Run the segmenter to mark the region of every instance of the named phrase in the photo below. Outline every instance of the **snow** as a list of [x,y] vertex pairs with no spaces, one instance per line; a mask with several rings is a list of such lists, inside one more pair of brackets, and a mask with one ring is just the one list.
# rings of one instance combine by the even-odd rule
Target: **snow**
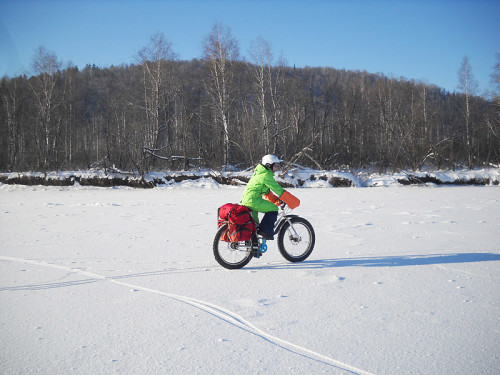
[[[393,173],[375,173],[368,170],[350,171],[315,170],[299,166],[296,166],[286,172],[281,172],[276,176],[276,180],[289,186],[308,188],[330,188],[338,186],[372,187],[393,186],[409,183],[409,179],[424,181],[429,180],[439,184],[500,185],[500,170],[499,166],[479,169],[464,169],[453,171],[445,170],[401,171]],[[113,168],[108,170],[96,169],[81,171],[22,172],[0,173],[0,181],[6,183],[21,183],[20,179],[32,180],[29,185],[39,183],[45,185],[95,185],[99,182],[109,186],[116,185],[126,185],[125,182],[137,183],[141,180],[137,173],[121,171]],[[151,172],[145,175],[144,180],[154,186],[167,187],[179,187],[177,180],[183,180],[181,187],[188,186],[210,188],[220,187],[217,178],[230,180],[232,184],[243,185],[250,179],[253,173],[253,169],[238,171],[223,172],[205,169],[196,171],[179,171]],[[114,180],[122,183],[108,183]],[[201,179],[202,184],[197,183],[197,179]],[[339,185],[339,181],[344,183]]]
[[379,188],[290,189],[303,203],[293,212],[308,219],[316,230],[316,246],[308,261],[292,265],[282,258],[275,243],[270,243],[268,252],[241,270],[227,270],[216,264],[211,247],[216,228],[216,209],[225,202],[238,202],[244,188],[218,185],[211,179],[190,180],[153,189],[0,185],[0,224],[2,240],[0,251],[0,374],[108,374],[116,372],[131,374],[322,374],[500,374],[500,186],[394,186],[389,179],[378,175]]

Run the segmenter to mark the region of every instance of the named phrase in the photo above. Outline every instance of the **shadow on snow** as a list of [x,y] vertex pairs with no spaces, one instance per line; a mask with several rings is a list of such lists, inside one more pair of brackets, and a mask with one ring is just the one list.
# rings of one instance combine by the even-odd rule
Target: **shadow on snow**
[[[333,267],[337,268],[346,267],[396,267],[447,264],[455,264],[494,261],[500,261],[500,254],[494,253],[481,252],[479,253],[464,253],[442,254],[412,255],[391,256],[369,257],[333,259],[307,260],[301,263],[295,264],[301,268],[328,268]],[[286,268],[286,265],[266,266],[260,268]]]
[[[416,266],[469,263],[493,261],[500,261],[500,254],[484,252],[477,253],[463,253],[441,254],[413,255],[391,256],[369,257],[335,259],[307,260],[303,262],[294,264],[286,263],[275,264],[252,267],[246,267],[247,270],[256,269],[288,269],[292,268],[309,269],[332,268],[359,267],[393,267]],[[207,271],[207,268],[176,269],[172,269],[107,277],[102,279],[98,278],[92,278],[80,280],[42,284],[36,284],[8,287],[0,287],[0,291],[39,290],[49,289],[87,284],[105,280],[132,278],[147,276],[158,276],[176,273],[195,272]]]

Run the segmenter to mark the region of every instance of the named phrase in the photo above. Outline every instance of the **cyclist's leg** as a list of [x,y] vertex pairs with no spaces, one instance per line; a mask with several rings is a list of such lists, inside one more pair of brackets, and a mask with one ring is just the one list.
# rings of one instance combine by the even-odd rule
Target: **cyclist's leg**
[[265,213],[263,218],[259,226],[259,229],[267,234],[268,237],[272,237],[274,234],[274,225],[277,219],[278,212],[276,211],[271,211],[266,213]]
[[249,207],[251,210],[253,218],[257,226],[258,224],[259,226],[259,211],[256,210]]
[[260,222],[259,231],[262,231],[266,233],[268,238],[274,236],[274,223],[276,222],[278,211],[278,207],[273,203],[263,199],[255,202],[256,203],[252,206],[252,210],[265,213],[264,216]]

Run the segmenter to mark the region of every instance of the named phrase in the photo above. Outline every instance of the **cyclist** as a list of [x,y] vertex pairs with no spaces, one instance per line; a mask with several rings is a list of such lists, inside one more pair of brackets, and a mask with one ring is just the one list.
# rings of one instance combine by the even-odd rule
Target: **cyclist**
[[286,191],[278,184],[274,178],[274,174],[280,167],[282,160],[274,155],[268,154],[263,157],[261,162],[256,168],[244,191],[240,204],[246,206],[251,209],[255,222],[259,224],[258,212],[265,213],[259,226],[257,233],[268,240],[274,239],[274,225],[276,221],[279,207],[283,201],[292,208],[296,207],[301,203],[298,199]]

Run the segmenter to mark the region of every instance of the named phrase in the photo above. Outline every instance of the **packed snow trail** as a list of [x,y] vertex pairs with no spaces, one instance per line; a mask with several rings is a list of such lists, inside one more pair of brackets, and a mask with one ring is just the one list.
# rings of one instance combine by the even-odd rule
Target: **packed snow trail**
[[89,283],[94,281],[105,280],[129,288],[139,290],[164,296],[189,305],[199,309],[232,325],[284,349],[313,360],[359,375],[373,375],[372,373],[352,366],[280,338],[269,334],[263,331],[239,315],[231,311],[224,308],[208,302],[184,296],[174,294],[119,281],[118,280],[123,276],[107,277],[79,269],[26,259],[4,256],[0,255],[0,259],[8,261],[25,263],[45,267],[54,268],[77,273],[93,278],[84,280],[75,283]]

